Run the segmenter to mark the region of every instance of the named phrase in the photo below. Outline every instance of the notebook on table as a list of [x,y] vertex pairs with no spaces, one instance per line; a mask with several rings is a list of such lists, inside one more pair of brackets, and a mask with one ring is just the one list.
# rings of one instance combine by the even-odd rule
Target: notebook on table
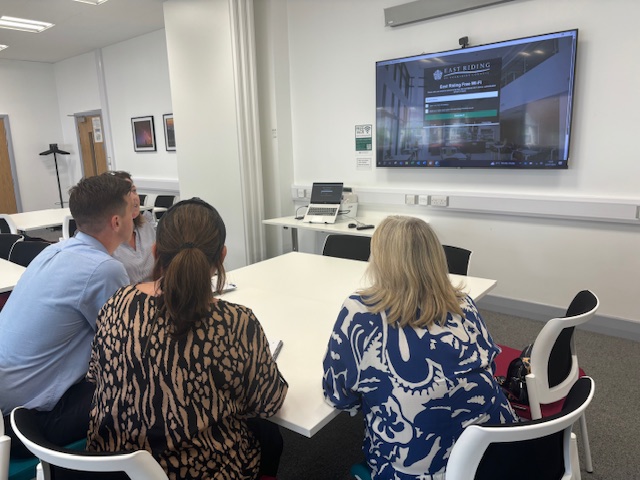
[[275,361],[276,359],[277,361],[278,356],[283,345],[283,341],[279,339],[268,339],[269,344],[272,355]]
[[343,183],[313,183],[311,197],[309,205],[303,221],[309,223],[335,223],[342,199]]

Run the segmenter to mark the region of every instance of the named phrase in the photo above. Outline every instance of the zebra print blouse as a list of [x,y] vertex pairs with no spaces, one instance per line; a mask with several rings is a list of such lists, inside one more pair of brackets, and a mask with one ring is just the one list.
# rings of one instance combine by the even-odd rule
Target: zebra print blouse
[[172,337],[167,320],[160,315],[153,326],[156,309],[156,299],[128,285],[117,291],[99,313],[87,378],[96,385],[90,416],[87,449],[93,451],[128,451],[147,449],[158,460],[171,479],[253,479],[257,476],[260,459],[258,442],[247,427],[246,419],[254,417],[269,417],[276,413],[283,403],[288,388],[270,354],[266,337],[259,322],[249,308],[219,300],[212,303],[210,317],[202,321],[186,334],[177,338]]

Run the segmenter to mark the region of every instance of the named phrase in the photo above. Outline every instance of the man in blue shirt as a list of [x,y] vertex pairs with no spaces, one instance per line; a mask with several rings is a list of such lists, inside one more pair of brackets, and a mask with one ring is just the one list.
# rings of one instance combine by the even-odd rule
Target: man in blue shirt
[[30,263],[0,313],[0,404],[7,432],[12,436],[12,456],[17,457],[29,454],[10,429],[9,415],[14,407],[23,406],[40,411],[40,420],[51,441],[63,445],[86,436],[88,417],[93,391],[92,385],[84,380],[88,367],[92,342],[95,332],[97,314],[108,298],[119,288],[130,283],[122,263],[110,257],[117,246],[131,237],[133,229],[133,209],[129,182],[108,174],[83,179],[70,190],[69,207],[79,229],[75,237],[49,246]]

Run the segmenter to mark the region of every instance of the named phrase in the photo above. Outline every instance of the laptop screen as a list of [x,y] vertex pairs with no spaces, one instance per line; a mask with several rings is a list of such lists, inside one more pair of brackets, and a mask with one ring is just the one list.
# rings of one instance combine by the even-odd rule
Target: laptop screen
[[343,183],[313,183],[310,204],[340,204],[342,197]]

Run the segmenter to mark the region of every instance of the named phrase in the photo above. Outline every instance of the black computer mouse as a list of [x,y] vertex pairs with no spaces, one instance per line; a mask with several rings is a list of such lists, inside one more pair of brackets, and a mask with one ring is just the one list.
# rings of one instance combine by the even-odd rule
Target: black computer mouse
[[348,228],[356,228],[357,225],[354,223],[349,223],[348,226]]

